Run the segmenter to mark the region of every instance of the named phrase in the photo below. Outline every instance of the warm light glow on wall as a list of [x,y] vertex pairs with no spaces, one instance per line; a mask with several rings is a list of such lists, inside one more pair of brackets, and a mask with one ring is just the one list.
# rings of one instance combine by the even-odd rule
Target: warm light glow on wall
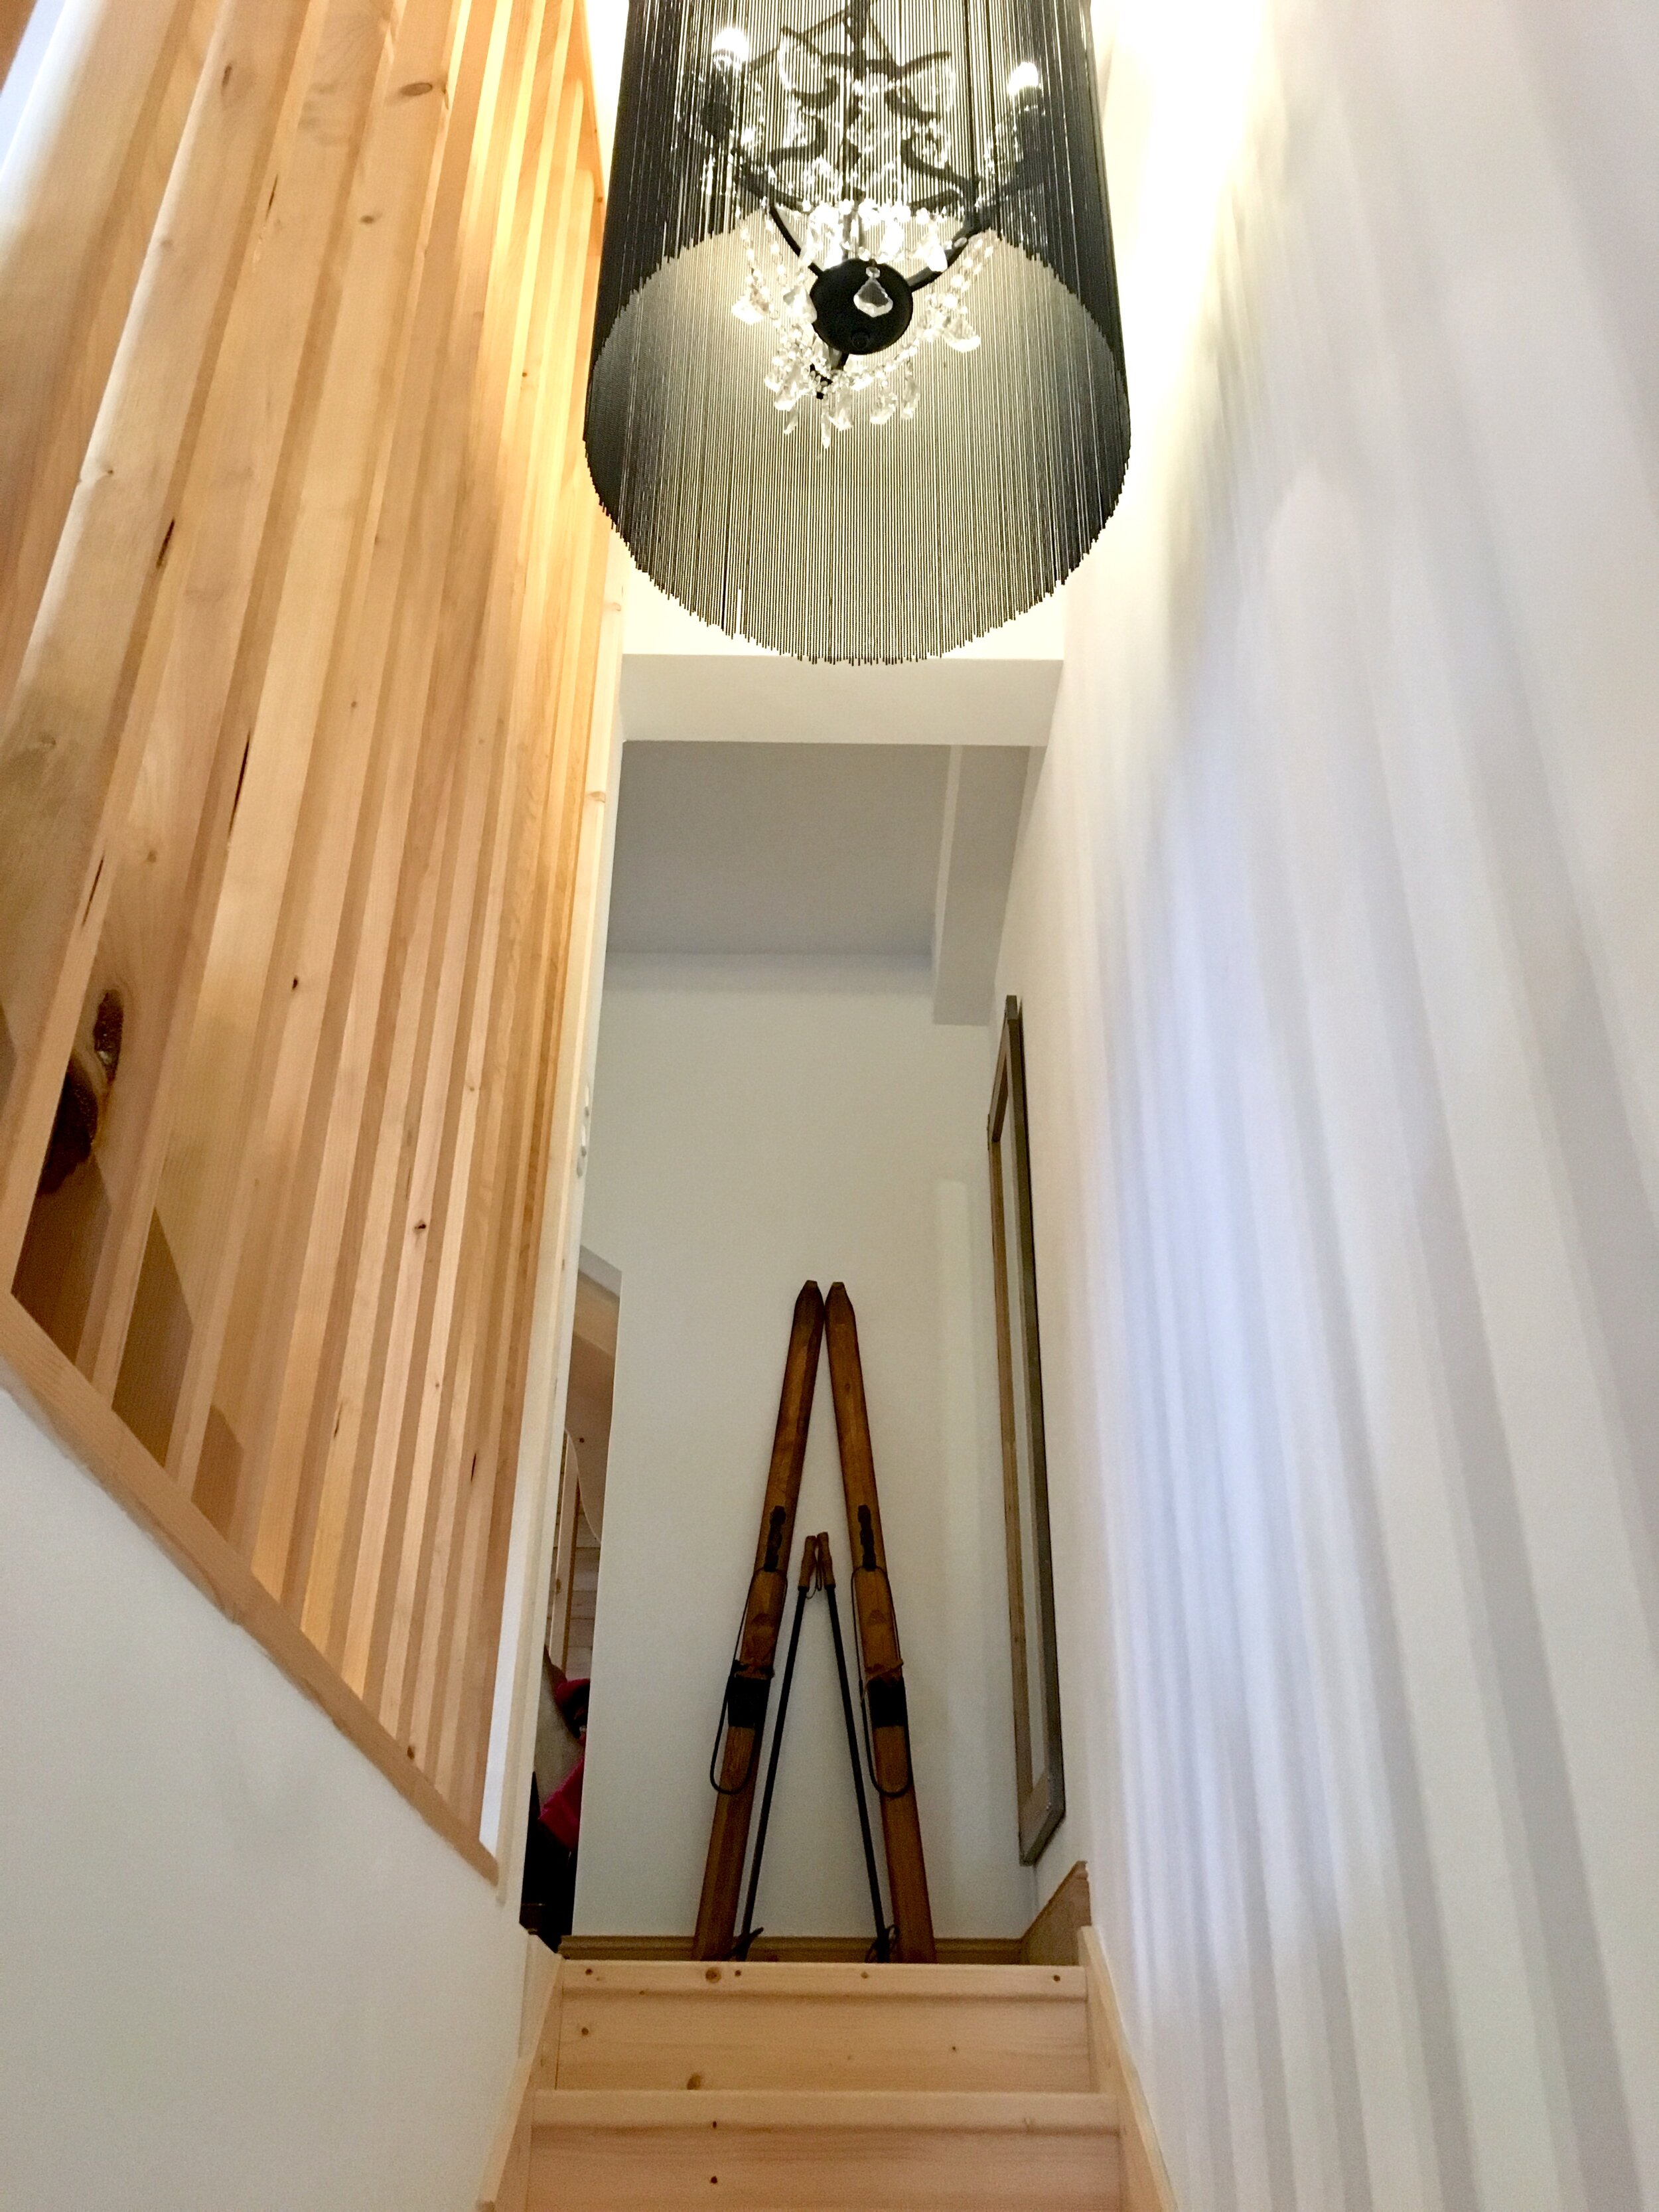
[[1235,177],[1251,114],[1262,93],[1258,66],[1263,23],[1262,0],[1095,0],[1091,20],[1105,96],[1104,125],[1128,357],[1143,432],[1154,433],[1177,385],[1207,285],[1217,220]]

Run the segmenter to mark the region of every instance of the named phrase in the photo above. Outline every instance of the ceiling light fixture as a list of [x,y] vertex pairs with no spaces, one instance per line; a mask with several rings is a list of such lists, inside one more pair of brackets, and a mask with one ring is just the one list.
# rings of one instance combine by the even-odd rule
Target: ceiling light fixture
[[1082,559],[1115,506],[1127,460],[1128,415],[1091,46],[1081,0],[850,0],[814,14],[815,0],[751,0],[734,22],[731,0],[631,0],[587,402],[586,449],[597,491],[641,568],[694,613],[732,634],[811,659],[896,661],[931,657],[993,629],[1048,596]]

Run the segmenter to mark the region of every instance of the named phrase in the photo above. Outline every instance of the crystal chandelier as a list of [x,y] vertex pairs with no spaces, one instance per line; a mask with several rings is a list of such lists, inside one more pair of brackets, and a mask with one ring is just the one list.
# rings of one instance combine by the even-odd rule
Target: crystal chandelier
[[695,612],[735,635],[811,659],[915,659],[966,641],[1045,597],[1074,567],[1110,515],[1127,462],[1128,421],[1091,50],[1079,0],[856,0],[814,15],[811,0],[632,0],[595,332],[586,437],[596,489],[642,568]]

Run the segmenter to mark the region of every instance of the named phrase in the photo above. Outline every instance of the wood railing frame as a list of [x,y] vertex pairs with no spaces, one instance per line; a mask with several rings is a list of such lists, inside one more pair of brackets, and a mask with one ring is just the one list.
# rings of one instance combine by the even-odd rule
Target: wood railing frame
[[[576,1156],[608,861],[623,568],[586,476],[580,425],[604,201],[583,0],[67,0],[0,191],[0,316],[13,333],[0,364],[0,1382],[144,1525],[482,1874],[508,1880],[517,1855],[503,1778],[524,1758],[526,1623],[539,1618],[579,1201]],[[91,1152],[52,1183],[41,1165],[64,1132],[68,1070]],[[0,0],[0,72],[27,11]],[[124,1019],[112,1068],[105,1012],[118,1000]]]

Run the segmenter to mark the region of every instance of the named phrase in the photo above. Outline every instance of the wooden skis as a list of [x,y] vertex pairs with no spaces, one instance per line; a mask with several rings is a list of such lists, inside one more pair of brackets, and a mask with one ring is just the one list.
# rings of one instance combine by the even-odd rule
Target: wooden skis
[[892,1594],[887,1574],[855,1318],[845,1286],[837,1281],[829,1293],[826,1313],[829,1360],[854,1566],[851,1584],[868,1730],[872,1777],[880,1801],[896,1942],[895,1956],[901,1961],[932,1963],[936,1952],[912,1768],[908,1709]]
[[724,1736],[711,1771],[717,1799],[694,1940],[695,1957],[723,1960],[732,1954],[775,1656],[787,1595],[790,1549],[824,1324],[824,1304],[817,1283],[806,1283],[796,1301],[753,1574],[723,1707]]

